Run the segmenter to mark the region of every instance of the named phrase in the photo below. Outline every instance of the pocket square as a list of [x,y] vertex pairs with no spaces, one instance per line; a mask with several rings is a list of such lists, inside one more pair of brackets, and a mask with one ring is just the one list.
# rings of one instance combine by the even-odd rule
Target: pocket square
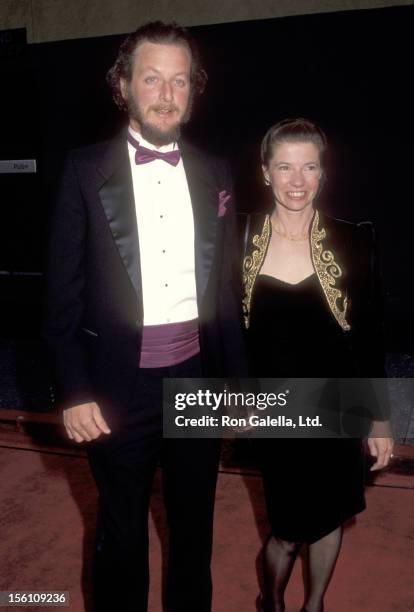
[[219,218],[223,217],[226,214],[227,210],[227,205],[226,207],[227,202],[231,199],[231,195],[227,194],[228,193],[224,190],[219,192],[219,197],[218,216]]

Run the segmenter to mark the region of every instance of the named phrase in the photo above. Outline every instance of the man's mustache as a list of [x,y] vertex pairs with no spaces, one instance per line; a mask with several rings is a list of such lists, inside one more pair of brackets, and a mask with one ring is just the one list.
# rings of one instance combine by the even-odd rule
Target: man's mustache
[[161,111],[168,112],[177,112],[180,110],[174,105],[155,105],[150,107],[151,109],[152,110],[157,112]]

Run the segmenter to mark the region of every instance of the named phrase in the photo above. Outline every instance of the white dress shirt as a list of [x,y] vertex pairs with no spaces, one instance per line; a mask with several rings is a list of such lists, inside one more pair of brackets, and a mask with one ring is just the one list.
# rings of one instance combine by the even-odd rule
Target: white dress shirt
[[[163,160],[155,160],[145,164],[135,165],[135,147],[128,142],[128,149],[131,168],[138,229],[143,295],[144,325],[157,325],[187,321],[198,317],[196,296],[193,211],[182,158],[176,167]],[[129,127],[130,133],[141,145],[151,149],[156,148],[143,139],[141,135]],[[174,143],[157,149],[163,152],[171,151],[178,146]]]

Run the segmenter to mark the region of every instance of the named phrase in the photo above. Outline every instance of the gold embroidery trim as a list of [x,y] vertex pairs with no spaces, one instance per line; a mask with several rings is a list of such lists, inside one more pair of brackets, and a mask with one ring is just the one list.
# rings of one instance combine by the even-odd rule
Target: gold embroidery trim
[[243,281],[244,289],[243,306],[244,320],[246,328],[249,328],[250,310],[253,289],[256,277],[262,265],[268,245],[270,236],[270,219],[269,215],[266,215],[261,234],[254,235],[252,242],[258,248],[253,251],[251,256],[249,255],[244,258],[243,267]]
[[326,236],[326,232],[324,228],[319,229],[319,215],[317,210],[312,224],[311,233],[311,253],[314,267],[331,311],[336,320],[344,331],[349,331],[351,328],[346,319],[347,298],[343,296],[341,291],[336,286],[336,280],[342,276],[342,270],[335,260],[332,252],[328,250],[323,250],[322,241]]

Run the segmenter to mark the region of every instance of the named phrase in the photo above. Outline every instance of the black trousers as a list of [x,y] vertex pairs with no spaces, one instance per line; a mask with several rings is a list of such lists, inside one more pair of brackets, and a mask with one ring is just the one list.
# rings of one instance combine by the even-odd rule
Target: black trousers
[[162,439],[162,378],[167,377],[200,377],[201,371],[199,356],[180,364],[167,368],[142,369],[137,372],[136,386],[128,406],[123,410],[119,428],[107,438],[100,438],[89,446],[89,461],[99,492],[97,536],[94,563],[94,612],[121,610],[125,612],[145,612],[147,608],[149,579],[148,546],[148,517],[151,489],[157,464],[161,461],[162,469],[163,492],[169,529],[168,568],[164,601],[167,612],[210,612],[212,589],[210,568],[214,503],[220,451],[220,439]]

